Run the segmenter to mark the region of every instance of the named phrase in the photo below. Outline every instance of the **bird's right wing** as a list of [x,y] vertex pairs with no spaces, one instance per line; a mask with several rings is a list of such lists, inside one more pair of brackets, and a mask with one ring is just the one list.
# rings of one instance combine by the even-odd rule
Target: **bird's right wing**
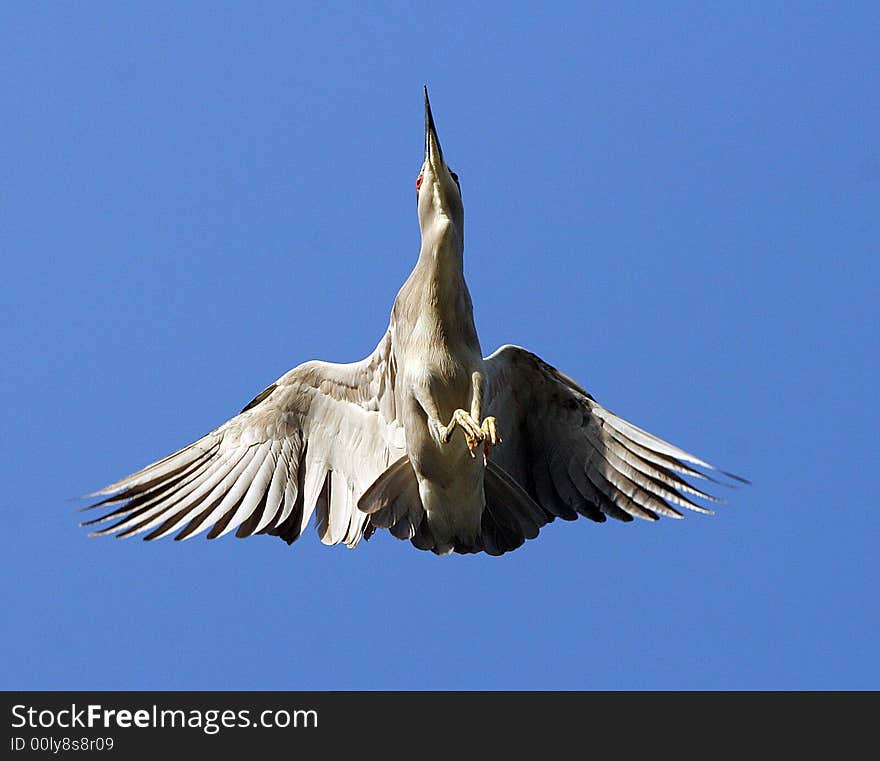
[[557,517],[573,521],[579,514],[600,522],[610,516],[627,522],[636,517],[655,521],[660,515],[682,518],[677,506],[700,512],[712,512],[689,497],[711,502],[720,501],[687,482],[681,475],[714,480],[697,469],[714,470],[713,466],[635,426],[601,406],[583,388],[532,353],[515,346],[503,346],[485,360],[488,382],[484,414],[497,417],[502,443],[491,451],[491,458],[541,506],[550,521]]
[[91,507],[114,507],[111,512],[84,525],[116,521],[95,533],[128,536],[148,532],[146,540],[176,533],[179,540],[210,528],[209,539],[236,530],[239,537],[262,533],[277,535],[289,543],[300,536],[316,508],[318,533],[325,544],[344,542],[353,548],[359,541],[369,517],[356,508],[358,496],[393,462],[404,454],[402,429],[396,421],[393,390],[395,374],[390,330],[368,358],[353,364],[334,364],[312,360],[290,371],[256,397],[241,413],[190,445],[91,495],[110,495]]

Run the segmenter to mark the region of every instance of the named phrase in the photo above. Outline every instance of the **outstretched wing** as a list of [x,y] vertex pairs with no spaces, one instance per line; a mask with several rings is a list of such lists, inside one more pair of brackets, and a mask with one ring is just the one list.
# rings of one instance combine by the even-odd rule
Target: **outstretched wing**
[[578,384],[531,353],[516,346],[503,346],[485,360],[488,378],[485,414],[497,417],[502,443],[493,449],[491,456],[542,507],[550,521],[557,517],[574,521],[580,514],[600,523],[610,516],[627,522],[636,517],[655,521],[662,515],[681,518],[680,507],[705,513],[712,512],[690,497],[714,503],[720,500],[688,483],[681,475],[714,480],[697,469],[715,470],[713,466],[633,425],[601,406]]
[[190,445],[89,496],[110,495],[91,507],[113,507],[109,513],[83,525],[116,521],[94,533],[130,536],[147,532],[145,539],[153,539],[177,532],[176,539],[188,538],[210,528],[209,539],[234,531],[239,538],[260,533],[276,535],[291,543],[303,532],[313,512],[317,511],[317,529],[323,543],[357,545],[369,516],[356,509],[357,498],[403,451],[402,429],[397,425],[393,391],[395,372],[389,331],[370,356],[354,364],[333,364],[312,360],[290,371],[258,395],[241,413]]

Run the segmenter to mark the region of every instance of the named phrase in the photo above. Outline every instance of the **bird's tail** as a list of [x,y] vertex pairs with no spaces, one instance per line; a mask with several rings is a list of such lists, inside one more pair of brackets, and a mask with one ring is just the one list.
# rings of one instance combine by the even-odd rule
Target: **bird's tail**
[[412,540],[425,517],[425,512],[420,498],[416,476],[408,456],[403,456],[385,470],[363,494],[358,501],[358,509],[369,515],[369,525],[365,532],[365,538],[369,538],[376,528],[386,528],[396,537],[403,540]]
[[365,532],[366,539],[378,528],[386,528],[398,539],[411,541],[416,548],[431,551],[437,554],[486,552],[492,555],[499,555],[517,548],[527,539],[536,538],[540,528],[548,522],[548,517],[539,505],[499,466],[490,460],[484,471],[485,506],[481,517],[479,533],[470,541],[464,541],[458,537],[443,542],[435,537],[420,497],[416,476],[408,457],[404,456],[386,469],[364,493],[358,502],[358,508],[369,515],[369,524]]
[[473,551],[484,551],[491,555],[500,555],[515,549],[522,545],[526,540],[536,538],[541,527],[547,524],[549,519],[546,513],[510,475],[490,459],[485,469],[484,486],[486,503],[481,522],[481,532],[478,538],[480,546]]

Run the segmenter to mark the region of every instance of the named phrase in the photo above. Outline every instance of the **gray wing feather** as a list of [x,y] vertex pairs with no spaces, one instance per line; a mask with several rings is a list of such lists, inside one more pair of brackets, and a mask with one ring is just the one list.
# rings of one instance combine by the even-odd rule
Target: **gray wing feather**
[[633,425],[603,407],[578,384],[525,349],[507,345],[485,359],[488,380],[485,414],[496,416],[503,441],[492,451],[492,457],[541,506],[550,520],[559,517],[570,520],[581,514],[595,521],[605,521],[605,515],[627,521],[635,517],[656,521],[660,515],[682,518],[675,506],[704,513],[712,512],[684,495],[712,502],[721,501],[688,483],[680,474],[716,481],[693,467],[714,471],[713,465]]

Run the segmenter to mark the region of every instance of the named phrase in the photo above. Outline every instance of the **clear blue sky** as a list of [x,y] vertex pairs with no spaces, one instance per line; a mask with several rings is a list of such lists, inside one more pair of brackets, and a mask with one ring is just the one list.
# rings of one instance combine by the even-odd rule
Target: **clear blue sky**
[[[438,4],[432,13],[404,2],[368,11],[352,4],[4,4],[0,12],[0,247],[2,251],[3,561],[1,687],[41,689],[708,689],[880,688],[878,589],[878,243],[880,239],[880,12],[876,3],[560,4],[550,9],[507,3]],[[312,531],[291,547],[273,538],[146,542],[87,538],[73,500],[187,443],[228,418],[281,373],[309,358],[350,361],[369,353],[386,327],[391,301],[416,260],[419,241],[413,190],[423,147],[422,83],[428,83],[445,154],[462,179],[466,213],[466,269],[485,353],[506,342],[522,344],[583,383],[606,407],[753,482],[713,516],[634,524],[553,523],[537,540],[504,557],[433,557],[382,533],[353,551],[322,546]]]

